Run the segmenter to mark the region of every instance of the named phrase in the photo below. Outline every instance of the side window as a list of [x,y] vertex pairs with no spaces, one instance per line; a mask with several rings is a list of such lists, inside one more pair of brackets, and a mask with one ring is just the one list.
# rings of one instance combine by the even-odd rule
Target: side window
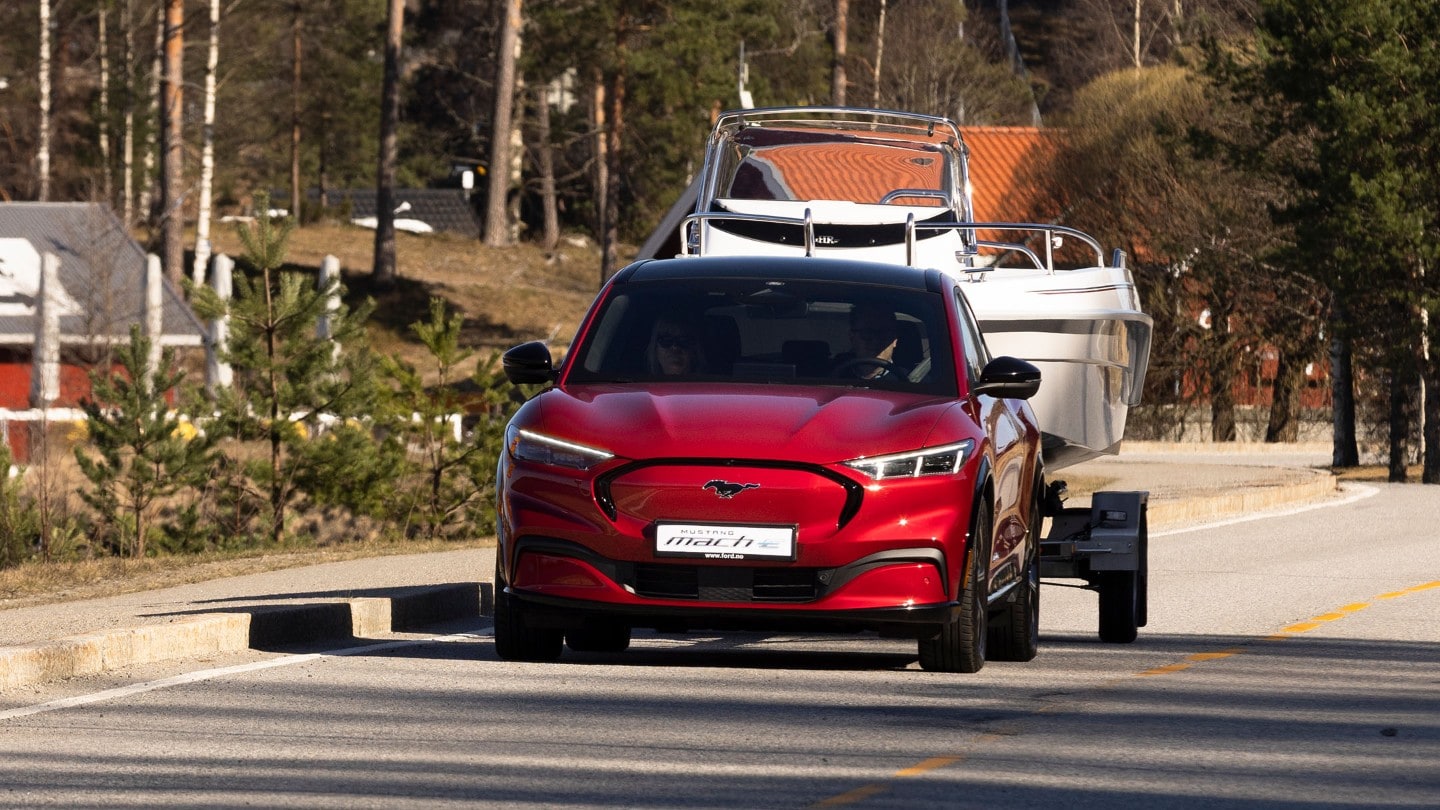
[[965,361],[971,384],[977,382],[985,365],[989,362],[990,357],[977,324],[976,320],[962,291],[957,287],[954,292],[960,316],[960,325],[965,352]]

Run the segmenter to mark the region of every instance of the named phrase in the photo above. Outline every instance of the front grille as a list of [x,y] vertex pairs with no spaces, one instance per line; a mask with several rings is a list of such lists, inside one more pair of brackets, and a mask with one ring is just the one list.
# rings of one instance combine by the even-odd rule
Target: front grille
[[698,599],[699,589],[696,567],[691,566],[647,565],[637,565],[635,579],[633,586],[638,595],[655,598],[682,599]]
[[803,602],[815,600],[822,593],[816,569],[804,568],[756,568],[733,566],[699,566],[652,564],[636,564],[631,585],[637,595],[650,598],[681,599],[715,602]]

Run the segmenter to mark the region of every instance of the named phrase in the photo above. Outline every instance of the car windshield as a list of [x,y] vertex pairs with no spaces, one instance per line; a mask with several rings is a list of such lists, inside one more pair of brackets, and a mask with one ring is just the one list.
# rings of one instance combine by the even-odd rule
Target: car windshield
[[942,296],[927,291],[850,283],[754,279],[681,278],[628,283],[607,298],[577,352],[569,383],[717,382],[875,388],[947,396],[956,396],[955,368]]

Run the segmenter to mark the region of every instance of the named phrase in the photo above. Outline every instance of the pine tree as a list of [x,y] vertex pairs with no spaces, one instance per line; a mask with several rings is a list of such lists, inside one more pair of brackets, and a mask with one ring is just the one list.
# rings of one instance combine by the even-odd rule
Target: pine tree
[[[192,290],[200,317],[213,318],[228,312],[231,328],[225,359],[235,369],[233,386],[216,391],[215,401],[224,434],[236,438],[232,465],[263,499],[269,543],[278,544],[286,537],[287,515],[298,497],[322,480],[346,480],[352,466],[364,468],[375,442],[345,442],[342,453],[316,451],[307,445],[328,422],[363,421],[374,411],[379,393],[377,364],[365,341],[364,324],[373,306],[368,302],[358,308],[329,308],[342,292],[338,281],[319,291],[309,276],[296,272],[281,272],[293,218],[277,224],[263,216],[251,227],[241,226],[239,233],[254,275],[236,275],[234,296],[227,304],[206,287]],[[262,459],[246,459],[242,446],[255,441],[263,447]],[[323,314],[329,317],[330,339],[317,337],[317,323]]]
[[185,375],[175,369],[173,350],[164,349],[159,366],[151,373],[147,368],[151,345],[138,325],[132,325],[129,344],[118,352],[119,371],[91,373],[93,398],[82,405],[87,417],[88,442],[74,448],[77,461],[90,486],[79,494],[99,518],[102,542],[122,556],[145,557],[157,513],[164,500],[187,487],[198,487],[205,478],[212,456],[212,440],[209,433],[195,430],[167,406],[166,395],[179,387]]
[[457,371],[473,354],[459,347],[463,316],[447,313],[444,299],[431,298],[429,321],[413,323],[411,329],[431,353],[434,385],[425,385],[426,375],[409,363],[386,357],[382,365],[393,388],[390,400],[393,430],[403,436],[410,451],[399,513],[395,515],[408,529],[431,539],[454,536],[472,529],[464,519],[484,494],[485,475],[492,473],[497,459],[493,448],[486,446],[484,430],[469,439],[456,435],[454,421],[468,409],[479,410],[486,425],[491,412],[504,409],[504,398],[495,395],[487,380],[478,380],[482,400],[466,402],[455,386]]

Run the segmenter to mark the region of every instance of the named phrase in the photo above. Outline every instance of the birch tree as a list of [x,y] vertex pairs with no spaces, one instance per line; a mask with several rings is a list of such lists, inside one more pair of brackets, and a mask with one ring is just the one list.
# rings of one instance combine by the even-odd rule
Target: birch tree
[[211,252],[210,225],[214,171],[214,128],[216,116],[216,77],[218,66],[220,16],[220,0],[209,0],[209,33],[204,88],[204,116],[202,124],[202,143],[201,166],[193,272],[193,278],[196,285],[203,285]]
[[43,202],[49,200],[50,178],[50,152],[52,99],[51,78],[51,0],[39,0],[39,55],[38,74],[40,111],[37,155],[38,199]]

